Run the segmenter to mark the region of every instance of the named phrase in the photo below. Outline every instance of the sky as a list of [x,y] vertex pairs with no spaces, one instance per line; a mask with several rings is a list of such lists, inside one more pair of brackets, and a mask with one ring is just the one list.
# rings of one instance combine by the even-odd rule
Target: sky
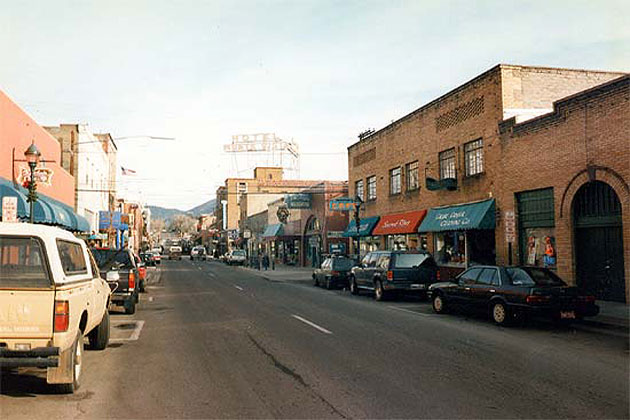
[[[136,176],[119,177],[118,189],[148,204],[187,210],[214,197],[215,191],[237,169],[233,159],[222,151],[234,134],[269,133],[298,142],[301,152],[301,179],[347,180],[347,147],[356,142],[359,133],[370,128],[379,129],[499,63],[623,71],[630,71],[630,2],[625,0],[465,1],[370,1],[295,0],[291,1],[109,0],[98,1],[0,0],[0,87],[41,125],[87,123],[94,132],[109,132],[118,139],[119,165],[136,171]],[[139,136],[173,137],[174,141],[154,140]]]

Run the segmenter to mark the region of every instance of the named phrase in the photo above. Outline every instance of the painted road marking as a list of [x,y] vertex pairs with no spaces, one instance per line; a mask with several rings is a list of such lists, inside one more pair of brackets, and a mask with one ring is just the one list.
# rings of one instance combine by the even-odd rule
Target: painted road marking
[[393,306],[388,306],[388,308],[393,309],[404,312],[410,313],[416,315],[424,316],[428,316],[430,317],[434,315],[422,313],[407,309],[399,307]]
[[293,314],[292,317],[316,329],[326,334],[333,334],[332,332],[308,320],[297,315]]
[[234,285],[235,288],[241,291],[245,290],[241,287],[237,285]]
[[144,325],[145,321],[141,320],[122,320],[111,323],[114,326],[124,324],[135,324],[134,328],[131,334],[128,338],[110,338],[109,341],[112,342],[138,341],[141,332]]

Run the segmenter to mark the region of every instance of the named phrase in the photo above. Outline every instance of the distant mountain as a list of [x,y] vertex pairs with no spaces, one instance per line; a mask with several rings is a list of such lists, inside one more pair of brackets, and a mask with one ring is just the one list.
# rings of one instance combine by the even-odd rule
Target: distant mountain
[[214,213],[216,201],[216,199],[212,199],[208,201],[187,211],[186,213],[190,213],[194,215],[195,216],[199,216],[203,214],[207,214]]
[[214,212],[216,200],[212,199],[207,202],[186,211],[182,211],[177,209],[169,208],[165,208],[157,206],[148,206],[151,211],[151,219],[161,219],[167,221],[171,219],[175,216],[179,214],[187,214],[193,217],[197,217],[203,214],[208,214]]

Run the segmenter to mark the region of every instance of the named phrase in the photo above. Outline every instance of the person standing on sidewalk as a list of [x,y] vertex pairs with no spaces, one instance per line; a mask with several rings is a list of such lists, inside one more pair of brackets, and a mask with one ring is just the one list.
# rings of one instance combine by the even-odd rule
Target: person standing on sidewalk
[[265,271],[267,271],[269,266],[269,257],[266,252],[264,255],[263,253],[263,261],[262,259],[263,266]]

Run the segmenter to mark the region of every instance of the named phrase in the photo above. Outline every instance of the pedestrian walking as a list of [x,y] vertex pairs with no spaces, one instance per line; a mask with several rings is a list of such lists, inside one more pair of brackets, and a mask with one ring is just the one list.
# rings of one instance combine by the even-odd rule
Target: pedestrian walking
[[269,266],[269,256],[265,253],[263,256],[263,262],[262,260],[263,266],[265,271],[267,271]]

